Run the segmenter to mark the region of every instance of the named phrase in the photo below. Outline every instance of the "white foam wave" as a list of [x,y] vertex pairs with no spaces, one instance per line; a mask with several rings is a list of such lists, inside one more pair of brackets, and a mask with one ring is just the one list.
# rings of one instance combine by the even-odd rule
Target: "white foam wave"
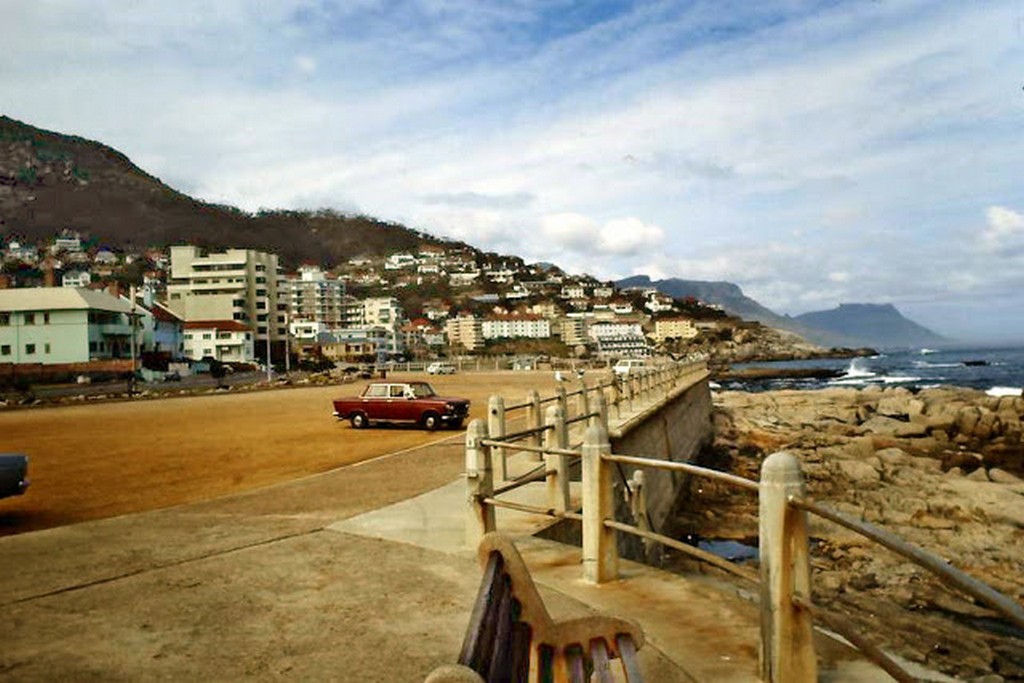
[[929,348],[922,348],[919,350],[919,354],[924,355],[932,354],[940,352],[938,350]]
[[925,361],[913,361],[914,367],[923,368],[942,368],[963,367],[963,363],[932,363]]
[[864,378],[873,377],[877,374],[861,365],[860,359],[853,359],[846,369],[844,374],[840,379]]
[[924,378],[913,376],[883,376],[877,380],[881,382],[887,384],[906,383],[917,382]]
[[1011,396],[1022,396],[1024,393],[1024,388],[1020,387],[994,386],[985,392],[987,395],[996,397]]

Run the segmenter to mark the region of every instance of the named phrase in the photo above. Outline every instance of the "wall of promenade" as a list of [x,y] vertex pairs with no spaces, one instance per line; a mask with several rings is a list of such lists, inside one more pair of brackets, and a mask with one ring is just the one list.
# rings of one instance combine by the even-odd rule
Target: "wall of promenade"
[[[637,413],[609,431],[612,453],[656,458],[680,462],[692,462],[703,447],[710,444],[713,438],[712,403],[708,377],[705,372],[702,377],[673,390],[664,400]],[[673,510],[687,474],[661,470],[646,470],[643,475],[648,522],[654,530],[661,531]],[[624,495],[618,495],[616,518],[623,521],[636,522]],[[622,465],[627,480],[633,479],[633,467]],[[623,491],[626,485],[616,477],[616,486]]]

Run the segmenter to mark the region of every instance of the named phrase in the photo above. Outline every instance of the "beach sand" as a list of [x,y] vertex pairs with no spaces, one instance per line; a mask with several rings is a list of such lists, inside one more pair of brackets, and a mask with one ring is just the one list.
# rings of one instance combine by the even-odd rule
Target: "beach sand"
[[[12,409],[0,412],[0,451],[29,454],[31,486],[23,496],[0,500],[0,536],[221,497],[315,474],[455,435],[452,431],[427,432],[416,428],[390,427],[356,430],[332,417],[332,398],[360,393],[367,382],[290,387],[271,390],[212,393],[196,396]],[[532,388],[550,395],[556,386],[551,372],[471,372],[435,377],[419,373],[393,373],[388,380],[428,379],[440,394],[470,398],[472,418],[485,416],[488,396],[499,393],[509,402],[520,402]]]

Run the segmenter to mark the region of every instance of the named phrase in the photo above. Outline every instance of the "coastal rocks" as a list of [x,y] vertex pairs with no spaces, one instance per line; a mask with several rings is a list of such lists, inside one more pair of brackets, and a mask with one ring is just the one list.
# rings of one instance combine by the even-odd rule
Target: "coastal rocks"
[[[728,454],[734,472],[756,479],[763,459],[774,450],[788,450],[800,460],[810,497],[845,515],[872,523],[926,549],[1017,600],[1024,600],[1024,447],[1020,441],[1024,400],[1017,397],[989,397],[975,390],[943,388],[920,391],[875,387],[863,390],[778,391],[761,393],[723,392],[716,395],[717,449]],[[863,633],[876,632],[880,619],[889,626],[884,645],[907,658],[964,679],[1019,670],[1020,642],[973,625],[974,621],[990,622],[987,611],[962,594],[945,589],[924,570],[887,552],[857,534],[811,516],[811,524],[814,603],[841,613]],[[715,510],[710,518],[701,511],[681,520],[691,532],[707,537],[740,539],[756,537],[756,498],[721,487],[704,486],[701,510]]]

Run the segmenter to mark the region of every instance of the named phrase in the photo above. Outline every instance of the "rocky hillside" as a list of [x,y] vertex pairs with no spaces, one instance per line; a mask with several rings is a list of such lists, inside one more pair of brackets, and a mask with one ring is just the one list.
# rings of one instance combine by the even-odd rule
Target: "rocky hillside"
[[402,226],[363,216],[350,216],[328,211],[309,212],[271,211],[250,215],[232,207],[204,203],[178,192],[136,166],[124,154],[97,142],[40,129],[0,115],[0,234],[11,234],[30,241],[43,241],[67,226],[100,245],[120,249],[141,248],[187,242],[217,248],[230,246],[256,248],[277,253],[290,265],[306,262],[333,265],[359,253],[376,255],[411,249],[422,243],[444,243],[438,239]]

